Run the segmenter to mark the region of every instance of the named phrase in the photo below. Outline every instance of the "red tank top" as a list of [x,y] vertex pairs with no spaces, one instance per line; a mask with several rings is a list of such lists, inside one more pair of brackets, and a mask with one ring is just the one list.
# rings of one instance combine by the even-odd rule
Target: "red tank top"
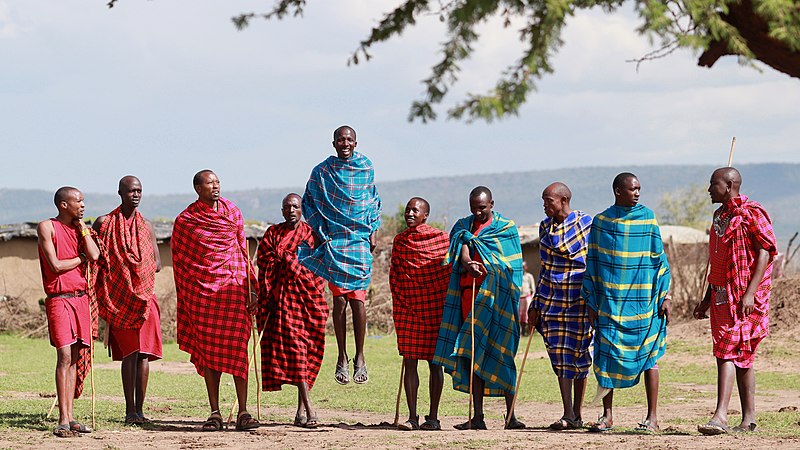
[[709,283],[715,286],[726,286],[727,278],[727,273],[731,260],[731,255],[730,246],[721,239],[712,228],[709,234],[709,247],[710,269],[708,280]]
[[[492,223],[493,218],[490,214],[489,220],[481,224],[473,222],[471,233],[475,236],[479,235],[480,233]],[[471,288],[473,278],[465,272],[461,276],[461,280],[460,284],[462,288]],[[481,256],[474,249],[471,253],[471,257],[473,261],[483,262]],[[480,286],[487,276],[485,274],[476,280],[476,286]]]
[[[68,271],[59,274],[54,271],[47,262],[40,246],[38,249],[40,265],[45,293],[51,295],[74,292],[86,289],[87,285],[84,271],[86,266],[82,264]],[[79,257],[79,232],[74,226],[65,224],[54,218],[50,219],[54,229],[53,242],[57,259],[63,260]]]

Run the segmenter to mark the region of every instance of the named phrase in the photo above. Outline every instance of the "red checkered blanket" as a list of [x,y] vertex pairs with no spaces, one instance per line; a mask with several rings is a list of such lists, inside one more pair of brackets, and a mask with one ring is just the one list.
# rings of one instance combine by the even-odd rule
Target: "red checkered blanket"
[[[768,334],[769,302],[771,287],[772,260],[777,253],[776,240],[774,235],[770,217],[760,204],[748,200],[746,196],[741,195],[730,200],[726,205],[726,209],[720,212],[722,220],[729,220],[728,226],[721,238],[731,249],[731,263],[728,267],[727,282],[728,303],[734,324],[727,330],[728,337],[720,340],[719,346],[748,345],[751,340],[758,340]],[[751,279],[757,256],[757,246],[766,250],[770,253],[770,262],[755,294],[754,312],[742,319],[739,309],[741,299]]]
[[312,247],[314,242],[311,227],[304,222],[300,222],[296,229],[286,223],[273,225],[265,233],[257,251],[260,308],[258,326],[263,327],[266,318],[266,325],[261,343],[262,367],[262,389],[266,391],[280,390],[283,384],[297,385],[305,381],[310,389],[314,384],[322,362],[325,342],[325,325],[328,315],[328,307],[324,297],[324,280],[298,263],[297,248],[302,242]]
[[[248,273],[248,260],[245,248],[244,222],[240,210],[230,201],[220,197],[218,211],[199,201],[188,206],[175,220],[171,242],[174,275],[177,297],[177,340],[179,348],[189,353],[198,373],[202,375],[207,368],[243,378],[247,378],[248,360],[247,347],[252,319],[245,308],[249,298],[247,277]],[[257,284],[254,278],[250,289],[256,290]]]
[[408,358],[429,361],[433,359],[441,321],[452,266],[443,264],[449,245],[449,234],[423,223],[415,228],[410,228],[396,236],[393,243],[389,279],[393,302],[393,317],[397,334],[398,353]]
[[132,227],[128,227],[120,206],[107,215],[100,228],[99,239],[103,246],[103,257],[100,261],[96,290],[100,315],[115,329],[140,329],[149,314],[149,306],[155,297],[155,283],[156,263],[150,230],[146,221],[138,210],[134,212]]
[[[87,260],[87,293],[89,304],[92,332],[92,341],[90,345],[94,345],[93,341],[99,337],[99,330],[98,305],[95,287],[96,283],[99,263]],[[78,399],[81,395],[84,387],[84,381],[90,373],[91,369],[92,357],[91,353],[92,349],[88,347],[82,347],[79,351],[79,358],[76,365],[76,380],[74,398]],[[79,253],[86,253],[85,243],[83,239],[79,239]],[[89,229],[92,237],[97,241],[97,236],[94,230]]]

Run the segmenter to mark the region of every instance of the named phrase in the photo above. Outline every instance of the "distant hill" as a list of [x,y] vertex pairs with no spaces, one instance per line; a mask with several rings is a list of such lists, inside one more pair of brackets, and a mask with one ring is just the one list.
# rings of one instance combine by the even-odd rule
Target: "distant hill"
[[[569,185],[573,193],[573,207],[593,214],[603,210],[614,201],[610,184],[615,175],[624,170],[636,173],[643,185],[641,202],[658,211],[662,194],[691,185],[707,186],[710,174],[714,167],[702,165],[661,165],[663,166],[599,167],[485,174],[385,182],[379,182],[378,187],[383,203],[384,212],[391,215],[412,196],[423,196],[432,204],[432,218],[451,224],[457,219],[468,214],[467,194],[476,185],[486,185],[493,191],[496,210],[524,225],[537,223],[543,217],[541,191],[552,181],[562,181]],[[794,232],[800,230],[800,164],[770,164],[737,165],[744,178],[743,192],[762,203],[772,216],[776,231],[782,246]],[[0,189],[0,223],[11,223],[40,220],[53,215],[52,193],[40,190]],[[287,192],[302,192],[302,185],[293,188],[247,190],[222,192],[241,208],[246,218],[273,222],[280,221],[280,201]],[[171,219],[197,197],[192,193],[165,195],[146,195],[140,209],[147,217]],[[118,205],[119,199],[116,194],[86,193],[87,216],[96,216],[107,212]]]

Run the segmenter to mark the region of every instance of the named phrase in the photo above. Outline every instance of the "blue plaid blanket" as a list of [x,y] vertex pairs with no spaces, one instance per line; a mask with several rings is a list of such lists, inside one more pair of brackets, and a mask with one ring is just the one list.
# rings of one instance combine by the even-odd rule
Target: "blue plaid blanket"
[[515,223],[495,212],[491,224],[476,236],[471,233],[473,216],[460,219],[454,226],[450,234],[450,247],[444,263],[453,265],[433,362],[443,367],[452,377],[454,389],[469,393],[471,348],[470,323],[472,316],[462,319],[460,280],[462,270],[459,257],[462,245],[466,244],[480,255],[488,272],[487,276],[477,291],[475,301],[475,373],[485,381],[484,396],[502,396],[507,392],[514,393],[516,381],[516,367],[514,359],[518,347],[520,333],[518,311],[523,272],[520,240]]
[[589,238],[587,264],[582,286],[582,295],[588,307],[598,312],[598,323],[595,333],[594,372],[600,386],[609,389],[630,387],[637,384],[642,373],[655,365],[666,349],[666,319],[658,316],[658,310],[668,292],[670,284],[670,272],[658,225],[653,211],[642,205],[631,207],[612,206],[594,218]]
[[379,228],[381,216],[381,202],[374,181],[374,171],[372,163],[366,156],[356,152],[347,160],[332,155],[312,170],[303,198],[302,211],[307,222],[323,241],[323,245],[313,249],[303,244],[298,249],[298,258],[300,263],[314,273],[338,287],[348,290],[366,290],[370,282],[372,263],[372,257],[369,246],[369,236]]
[[539,310],[540,314],[538,329],[542,335],[554,371],[559,378],[576,379],[586,378],[591,364],[591,357],[589,349],[592,338],[592,329],[589,321],[585,302],[581,297],[581,288],[586,263],[587,243],[593,218],[581,211],[574,210],[561,223],[557,223],[551,218],[544,218],[539,227],[541,267],[533,308]]

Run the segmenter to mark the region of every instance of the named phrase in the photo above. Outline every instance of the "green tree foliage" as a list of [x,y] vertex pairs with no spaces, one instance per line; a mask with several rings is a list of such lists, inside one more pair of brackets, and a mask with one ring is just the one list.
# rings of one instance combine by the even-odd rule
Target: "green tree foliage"
[[[448,92],[457,82],[461,63],[469,58],[479,37],[476,27],[494,17],[501,17],[509,28],[514,18],[521,18],[525,25],[517,31],[525,47],[520,58],[506,69],[490,91],[482,94],[469,94],[447,111],[447,117],[471,121],[479,118],[488,122],[511,115],[517,115],[520,107],[535,88],[535,80],[553,71],[551,64],[553,56],[562,44],[561,33],[568,19],[578,11],[598,7],[612,13],[625,4],[622,0],[406,0],[385,15],[348,59],[348,65],[370,60],[373,45],[399,36],[414,25],[421,14],[436,14],[447,26],[447,38],[441,45],[442,59],[432,68],[430,77],[424,80],[425,95],[412,103],[409,120],[429,121],[438,118],[434,107],[442,102]],[[630,0],[641,19],[639,33],[659,43],[659,49],[642,57],[639,62],[665,56],[678,48],[688,48],[701,53],[697,64],[710,67],[723,55],[737,55],[744,64],[758,60],[777,70],[800,79],[800,8],[795,0]],[[232,19],[237,28],[244,29],[256,18],[282,19],[288,16],[302,16],[307,0],[276,0],[272,10],[264,13],[244,13]]]
[[702,185],[693,185],[665,193],[661,196],[660,209],[662,213],[659,222],[666,225],[680,225],[698,229],[703,231],[708,230],[711,224],[711,218],[713,214],[714,207],[711,203],[707,190]]

